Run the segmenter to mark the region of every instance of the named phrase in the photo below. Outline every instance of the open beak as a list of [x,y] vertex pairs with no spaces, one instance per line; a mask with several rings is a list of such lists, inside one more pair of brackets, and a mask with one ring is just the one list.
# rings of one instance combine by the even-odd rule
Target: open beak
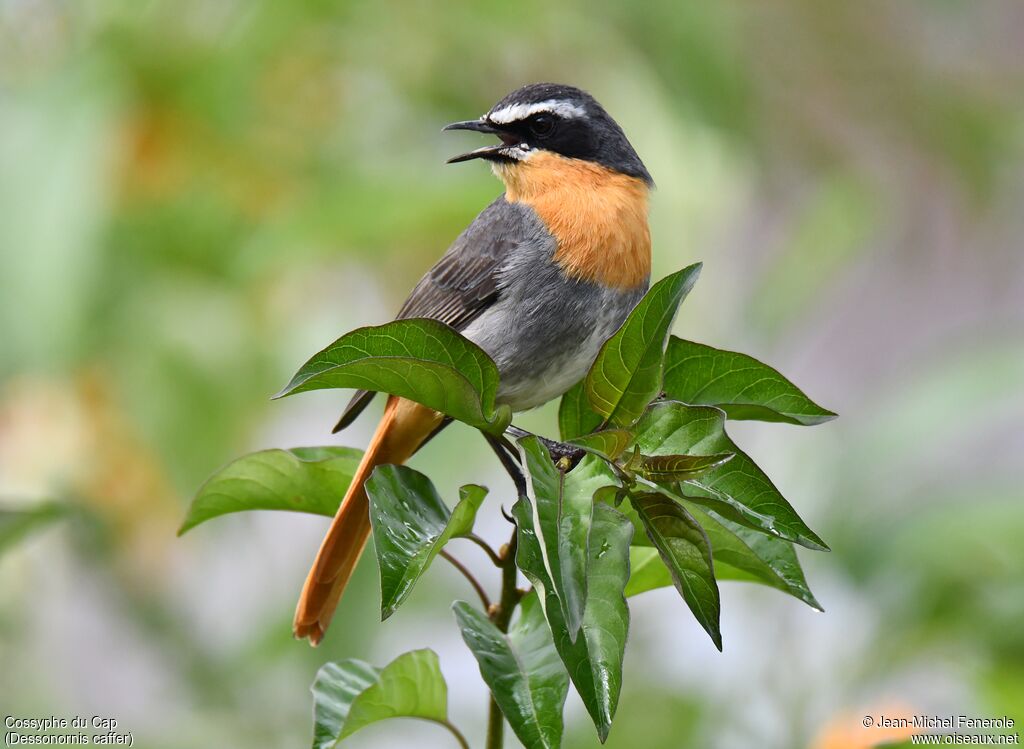
[[496,133],[497,129],[495,126],[483,119],[478,119],[452,123],[444,127],[442,131],[459,130],[468,130],[486,133]]
[[516,147],[519,138],[511,132],[500,128],[483,119],[479,119],[453,123],[444,127],[443,131],[456,130],[467,130],[496,135],[503,141],[499,144],[478,148],[472,151],[449,158],[446,163],[456,163],[481,158],[494,161],[515,161],[509,154],[509,149]]

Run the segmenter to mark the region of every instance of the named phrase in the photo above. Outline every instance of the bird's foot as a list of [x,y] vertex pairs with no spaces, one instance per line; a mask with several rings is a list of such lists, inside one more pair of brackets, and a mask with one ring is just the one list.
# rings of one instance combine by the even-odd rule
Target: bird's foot
[[585,455],[586,451],[574,445],[549,439],[529,432],[510,424],[505,433],[517,440],[529,436],[534,436],[543,444],[548,451],[554,463],[562,470],[566,472],[575,467]]

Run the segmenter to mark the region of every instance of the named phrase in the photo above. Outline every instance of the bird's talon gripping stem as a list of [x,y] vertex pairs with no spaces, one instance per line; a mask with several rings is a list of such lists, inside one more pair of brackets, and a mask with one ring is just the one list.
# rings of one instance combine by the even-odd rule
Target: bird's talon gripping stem
[[529,432],[510,424],[505,433],[517,439],[529,436],[534,436],[543,444],[560,470],[567,472],[577,465],[587,452],[574,445],[549,439]]

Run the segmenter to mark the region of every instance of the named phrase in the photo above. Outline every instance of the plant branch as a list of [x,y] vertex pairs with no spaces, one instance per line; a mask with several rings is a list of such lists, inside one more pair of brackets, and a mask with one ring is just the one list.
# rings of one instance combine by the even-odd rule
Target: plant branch
[[469,745],[465,737],[457,727],[449,721],[446,720],[439,723],[446,728],[453,734],[461,749],[470,749]]
[[498,437],[484,433],[484,437],[513,481],[517,491],[517,496],[526,496],[526,481],[518,460],[518,456],[514,448],[504,436]]
[[586,451],[574,445],[549,439],[529,432],[509,424],[506,431],[517,438],[532,436],[536,437],[547,449],[554,462],[558,463],[561,458],[569,458],[569,468],[575,467],[584,456]]
[[[517,576],[517,569],[515,560],[517,544],[517,529],[514,527],[510,540],[502,549],[500,555],[502,562],[502,582],[501,597],[498,604],[488,609],[489,618],[501,632],[507,633],[513,613],[521,598],[521,592],[516,588]],[[492,695],[489,708],[486,749],[501,749],[503,745],[504,731],[504,715]]]
[[495,566],[500,568],[503,563],[502,559],[484,539],[474,533],[471,533],[462,537],[474,543],[482,549],[483,549]]
[[[500,632],[507,633],[512,616],[522,594],[517,588],[516,550],[517,546],[517,527],[514,525],[510,539],[492,559],[502,571],[502,585],[499,603],[487,607],[487,614]],[[496,436],[485,433],[485,437],[515,485],[518,497],[525,497],[527,493],[526,477],[521,466],[518,452],[515,447],[504,435]],[[486,749],[502,749],[504,741],[504,729],[505,719],[500,707],[491,694],[489,707],[486,744]],[[505,516],[514,524],[514,520],[507,515]],[[488,545],[487,549],[493,554]]]
[[439,555],[446,560],[461,573],[469,582],[480,598],[485,609],[490,609],[492,604],[485,590],[470,571],[470,570],[445,550],[440,550]]
[[504,716],[492,694],[489,705],[488,718],[486,741],[485,745],[486,749],[502,749],[504,744]]

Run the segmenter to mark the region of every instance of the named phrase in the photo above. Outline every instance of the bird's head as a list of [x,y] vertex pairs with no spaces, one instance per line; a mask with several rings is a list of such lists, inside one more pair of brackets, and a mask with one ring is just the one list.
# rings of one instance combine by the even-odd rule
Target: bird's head
[[444,130],[469,130],[496,135],[501,143],[485,146],[449,159],[448,164],[480,158],[490,161],[501,178],[539,154],[553,154],[564,158],[582,160],[642,181],[649,185],[653,183],[650,175],[618,124],[591,95],[575,87],[549,83],[538,83],[522,87],[504,97],[479,119],[449,124]]

